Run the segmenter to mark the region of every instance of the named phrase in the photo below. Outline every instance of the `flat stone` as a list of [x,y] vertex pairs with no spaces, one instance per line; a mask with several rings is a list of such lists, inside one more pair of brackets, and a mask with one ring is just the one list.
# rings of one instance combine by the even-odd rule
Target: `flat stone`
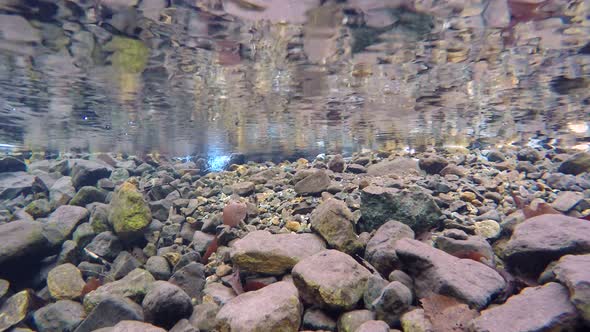
[[359,252],[363,246],[354,230],[354,224],[355,220],[354,216],[345,203],[337,199],[332,198],[325,201],[315,208],[311,214],[311,226],[328,244],[331,247],[349,254],[353,254]]
[[334,250],[326,250],[303,259],[295,265],[292,271],[292,276],[301,296],[306,302],[318,305],[322,308],[335,309],[351,309],[362,298],[367,286],[367,281],[371,275],[371,273],[347,254]]
[[96,307],[97,304],[109,297],[116,296],[129,298],[137,302],[142,300],[149,288],[149,287],[155,280],[149,272],[141,269],[135,269],[126,276],[123,279],[105,284],[87,294],[84,298],[83,303],[86,311],[89,312]]
[[121,321],[130,320],[143,321],[144,317],[143,310],[141,306],[127,298],[113,296],[104,299],[90,312],[86,318],[78,327],[74,332],[90,332],[102,328],[114,326]]
[[69,162],[73,164],[71,172],[73,186],[78,189],[84,186],[95,186],[98,180],[102,178],[108,178],[112,171],[112,167],[106,164],[99,162],[80,159],[74,159]]
[[254,193],[255,188],[255,184],[252,182],[241,182],[234,184],[232,187],[233,193],[234,193],[240,196],[247,196],[253,193]]
[[516,227],[503,252],[506,262],[511,269],[535,277],[544,270],[548,263],[568,254],[581,254],[590,253],[590,225],[588,221],[562,215],[546,214],[527,219]]
[[384,321],[393,326],[398,325],[401,315],[409,309],[413,301],[413,297],[412,290],[407,287],[403,284],[397,281],[393,281],[385,286],[381,291],[380,295],[370,304],[371,309],[376,312],[376,318]]
[[122,244],[118,237],[112,233],[112,232],[108,231],[97,234],[94,238],[85,248],[85,249],[98,256],[109,261],[113,261],[118,255],[122,249]]
[[25,212],[26,212],[34,218],[34,219],[43,218],[49,215],[52,210],[50,202],[46,199],[42,198],[43,199],[38,199],[33,201],[26,206],[25,208]]
[[94,202],[105,203],[107,196],[106,191],[97,188],[93,186],[82,186],[78,191],[73,197],[70,202],[71,205],[82,206],[82,207]]
[[407,158],[400,157],[393,160],[382,161],[376,164],[371,165],[367,167],[367,174],[374,176],[384,176],[394,174],[398,175],[409,174],[420,174],[420,169],[418,164],[418,160]]
[[80,272],[77,267],[69,263],[68,263],[57,266],[50,271],[47,278],[47,285],[50,293],[53,298],[59,300],[65,300],[63,299],[71,300],[79,298],[82,294],[85,283]]
[[156,280],[168,280],[171,275],[171,270],[170,266],[168,262],[164,257],[160,256],[153,256],[149,257],[145,265],[145,269],[153,275]]
[[561,173],[577,175],[581,173],[590,171],[590,153],[585,152],[581,152],[572,156],[562,163],[558,169]]
[[444,231],[442,235],[436,237],[434,241],[435,247],[446,252],[447,253],[457,257],[467,257],[474,254],[481,255],[490,262],[494,262],[494,253],[490,244],[482,237],[478,235],[467,235],[464,231],[456,229],[449,229]]
[[9,172],[26,172],[27,168],[26,164],[22,161],[16,158],[9,156],[3,156],[5,157],[0,157],[0,173]]
[[391,188],[385,188],[372,185],[364,188],[361,192],[361,204],[362,222],[359,224],[361,231],[370,231],[379,227],[386,222],[393,219],[410,226],[414,232],[420,232],[429,230],[438,225],[442,213],[431,195],[416,186],[403,191]]
[[28,195],[34,193],[47,192],[48,189],[44,182],[38,177],[24,172],[6,172],[4,173],[0,173],[0,200],[9,200],[17,197],[21,195]]
[[405,238],[396,242],[396,252],[403,264],[403,270],[414,278],[416,296],[420,298],[428,297],[434,293],[454,297],[477,308],[485,308],[494,296],[504,289],[506,282],[494,269],[470,259],[460,259],[419,241]]
[[43,234],[43,227],[39,222],[23,221],[13,221],[0,226],[0,264],[7,262],[14,262],[19,259],[31,257],[39,257],[47,254],[49,244]]
[[568,255],[564,256],[553,266],[548,269],[555,279],[557,280],[568,288],[571,302],[575,305],[584,320],[586,324],[590,324],[590,254],[586,255]]
[[80,303],[69,300],[61,300],[46,306],[36,311],[34,315],[35,324],[39,332],[69,331],[73,331],[85,317],[85,313],[83,307]]
[[140,267],[142,264],[140,261],[127,251],[121,251],[112,263],[109,275],[115,280],[121,279],[122,278],[135,269]]
[[330,178],[324,170],[317,170],[312,173],[303,179],[299,181],[295,184],[294,189],[299,195],[318,195],[322,192],[327,190],[331,183]]
[[57,207],[68,204],[69,201],[73,198],[76,193],[76,191],[71,181],[71,177],[65,176],[56,180],[56,182],[51,186],[50,190],[50,200],[53,205]]
[[399,267],[400,263],[395,250],[395,243],[402,238],[414,238],[414,233],[410,227],[397,221],[391,220],[380,226],[368,243],[365,250],[364,258],[382,274],[382,275],[387,276],[390,272]]
[[272,234],[267,231],[262,230],[248,233],[245,237],[235,242],[232,247],[231,256],[232,262],[245,271],[276,275],[281,275],[287,272],[301,260],[325,249],[325,242],[315,234]]
[[28,290],[25,290],[15,294],[6,300],[0,307],[0,331],[6,331],[11,327],[16,325],[25,319],[29,310],[31,309],[32,303],[32,297]]
[[569,301],[567,288],[557,283],[550,283],[543,286],[525,288],[520,294],[510,297],[504,304],[482,311],[481,316],[473,320],[470,325],[470,331],[481,332],[510,332],[533,331],[568,330],[568,327],[572,327],[578,315],[575,308]]
[[61,246],[61,244],[71,236],[77,226],[87,220],[89,215],[88,210],[82,207],[69,205],[64,205],[57,208],[49,217],[43,228],[43,234],[53,246]]
[[563,212],[567,212],[574,208],[580,201],[584,199],[584,194],[581,192],[565,191],[561,191],[557,196],[555,200],[551,205],[557,210]]
[[298,291],[292,283],[286,282],[277,282],[259,290],[241,294],[228,302],[221,308],[216,317],[218,324],[218,328],[222,331],[242,331],[246,332],[251,331],[291,331],[295,332],[299,330],[303,308],[298,296]]

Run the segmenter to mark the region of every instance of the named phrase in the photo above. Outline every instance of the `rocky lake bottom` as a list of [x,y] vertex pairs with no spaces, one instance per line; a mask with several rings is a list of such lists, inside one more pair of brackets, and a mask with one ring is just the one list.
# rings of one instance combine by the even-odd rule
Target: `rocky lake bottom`
[[0,331],[151,331],[343,331],[348,332],[437,331],[587,331],[590,327],[590,153],[561,149],[504,146],[494,150],[466,150],[432,149],[412,154],[390,151],[360,152],[344,159],[341,155],[321,155],[312,160],[254,163],[235,155],[224,171],[210,172],[204,159],[177,161],[151,155],[143,157],[109,154],[72,154],[49,160],[11,156],[0,157]]

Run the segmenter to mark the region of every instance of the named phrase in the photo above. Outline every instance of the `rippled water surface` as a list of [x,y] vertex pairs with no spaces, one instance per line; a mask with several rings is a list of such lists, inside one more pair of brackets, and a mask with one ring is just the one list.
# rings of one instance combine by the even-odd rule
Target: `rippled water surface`
[[590,140],[590,0],[325,0],[0,0],[0,150],[67,151],[110,151],[140,154],[154,152],[175,156],[199,154],[220,155],[237,152],[253,155],[291,156],[354,151],[367,148],[419,148],[426,145],[479,146],[489,144],[548,144],[586,149]]

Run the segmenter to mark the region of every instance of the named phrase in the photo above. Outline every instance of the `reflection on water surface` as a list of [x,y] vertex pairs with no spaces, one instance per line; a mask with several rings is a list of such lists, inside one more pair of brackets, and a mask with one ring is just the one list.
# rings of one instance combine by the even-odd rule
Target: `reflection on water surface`
[[191,0],[0,0],[0,151],[18,149],[55,152],[76,151],[114,151],[141,154],[155,151],[172,156],[201,154],[217,156],[239,151],[251,155],[282,157],[383,148],[419,148],[426,145],[481,146],[488,144],[547,144],[586,148],[590,137],[590,43],[590,2],[582,0],[331,0]]

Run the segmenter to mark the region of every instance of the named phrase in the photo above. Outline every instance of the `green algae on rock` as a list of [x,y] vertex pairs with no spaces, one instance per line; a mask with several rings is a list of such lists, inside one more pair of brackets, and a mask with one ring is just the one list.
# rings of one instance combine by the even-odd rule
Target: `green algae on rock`
[[123,71],[129,73],[141,73],[144,69],[147,63],[149,55],[149,50],[144,43],[138,40],[116,36],[104,46],[105,50],[110,51],[114,51],[114,53],[111,60],[114,66]]
[[109,215],[109,219],[115,231],[119,237],[129,239],[139,236],[144,229],[147,228],[151,221],[151,212],[149,206],[145,201],[142,195],[133,184],[126,182],[117,189],[113,195],[111,202],[111,210]]

